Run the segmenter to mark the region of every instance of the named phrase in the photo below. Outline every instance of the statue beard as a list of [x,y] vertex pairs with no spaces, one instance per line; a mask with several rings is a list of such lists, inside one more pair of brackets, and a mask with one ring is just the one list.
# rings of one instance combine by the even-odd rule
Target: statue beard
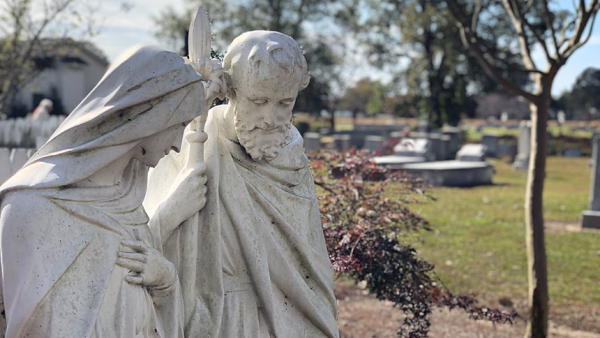
[[289,131],[291,127],[291,123],[287,122],[276,126],[267,130],[258,125],[252,121],[240,120],[236,113],[234,120],[234,124],[237,136],[240,143],[253,160],[258,161],[264,159],[268,161],[275,159],[279,154],[281,149],[286,145]]

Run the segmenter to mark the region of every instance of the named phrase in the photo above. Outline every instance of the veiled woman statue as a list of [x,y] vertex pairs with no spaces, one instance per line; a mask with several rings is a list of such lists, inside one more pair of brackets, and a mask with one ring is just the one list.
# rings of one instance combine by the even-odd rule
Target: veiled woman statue
[[[200,75],[177,54],[152,47],[142,47],[134,50],[113,65],[98,84],[24,167],[1,187],[0,244],[1,273],[6,319],[6,337],[63,337],[122,338],[147,337],[174,338],[183,336],[181,291],[176,270],[163,256],[148,226],[149,220],[142,206],[146,190],[147,172],[169,151],[180,146],[184,127],[206,108],[205,92]],[[189,218],[203,206],[206,180],[202,168],[197,168],[179,179],[180,184],[168,198],[175,199],[169,204],[180,206],[174,217]]]

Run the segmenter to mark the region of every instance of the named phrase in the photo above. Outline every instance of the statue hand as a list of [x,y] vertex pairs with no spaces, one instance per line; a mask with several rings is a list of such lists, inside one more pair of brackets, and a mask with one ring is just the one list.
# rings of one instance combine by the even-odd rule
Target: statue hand
[[172,285],[178,279],[174,265],[155,249],[142,243],[144,242],[133,240],[122,240],[119,249],[116,264],[131,271],[124,278],[125,281],[131,284],[153,287],[166,288]]
[[203,83],[205,90],[205,95],[207,103],[207,107],[210,107],[215,98],[224,98],[226,93],[226,87],[223,74],[224,74],[221,63],[218,59],[210,59],[207,57],[201,57],[195,62],[191,62],[192,67],[203,77]]
[[167,239],[178,226],[185,221],[191,218],[205,206],[207,189],[206,184],[208,178],[204,174],[207,166],[203,163],[198,163],[193,169],[183,169],[176,178],[167,197],[161,204],[158,209],[163,240]]

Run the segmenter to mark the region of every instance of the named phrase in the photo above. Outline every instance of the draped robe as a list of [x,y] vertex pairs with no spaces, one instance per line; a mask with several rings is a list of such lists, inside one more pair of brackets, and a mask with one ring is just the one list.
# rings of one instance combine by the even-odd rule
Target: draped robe
[[[208,138],[204,151],[208,179],[207,205],[199,212],[197,236],[198,262],[195,273],[196,303],[190,313],[186,313],[186,337],[264,338],[311,337],[339,337],[336,321],[337,307],[333,289],[333,270],[327,254],[320,218],[318,202],[308,160],[304,154],[302,138],[294,127],[290,130],[292,140],[282,150],[275,160],[258,162],[249,157],[241,145],[226,138],[222,129],[224,105],[210,110],[206,128]],[[144,202],[148,210],[154,210],[160,199],[158,191],[166,191],[185,162],[186,145],[180,154],[169,154],[151,173],[149,185],[157,193]],[[181,250],[181,243],[189,240],[179,237],[176,233],[168,239],[163,239],[165,257],[178,262],[187,250]]]
[[141,141],[171,127],[188,123],[204,109],[204,88],[199,74],[177,54],[155,47],[137,47],[127,52],[114,63],[96,86],[65,120],[50,138],[17,173],[0,187],[0,291],[4,304],[0,303],[0,328],[6,324],[6,337],[141,338],[175,338],[183,336],[183,302],[179,282],[159,288],[128,284],[122,278],[129,272],[115,264],[121,239],[140,240],[151,246],[155,242],[148,226],[148,217],[141,204],[145,195],[148,167],[132,159],[115,185],[93,186],[88,178],[134,151]]
[[[124,239],[141,240],[152,247],[154,241],[147,225],[148,218],[141,205],[146,189],[146,167],[136,160],[132,160],[126,170],[123,181],[116,186],[100,187],[85,187],[73,186],[60,189],[25,190],[8,193],[3,201],[0,222],[2,229],[2,249],[16,258],[3,260],[3,275],[11,277],[4,279],[4,295],[9,313],[7,337],[15,337],[170,338],[183,336],[183,311],[179,283],[175,283],[164,289],[154,291],[138,285],[130,285],[122,279],[130,271],[115,264],[120,241]],[[30,234],[34,227],[35,235]]]

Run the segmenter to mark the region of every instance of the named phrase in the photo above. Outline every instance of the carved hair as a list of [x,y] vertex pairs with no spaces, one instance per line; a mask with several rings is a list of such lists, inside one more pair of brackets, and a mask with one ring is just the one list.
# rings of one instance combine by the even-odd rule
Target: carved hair
[[243,78],[249,76],[265,77],[272,76],[277,72],[282,70],[299,83],[298,91],[305,89],[311,79],[307,69],[307,63],[301,48],[295,40],[288,36],[278,32],[270,31],[251,31],[238,36],[231,44],[224,58],[223,64],[228,90],[228,97],[234,97],[236,85]]

